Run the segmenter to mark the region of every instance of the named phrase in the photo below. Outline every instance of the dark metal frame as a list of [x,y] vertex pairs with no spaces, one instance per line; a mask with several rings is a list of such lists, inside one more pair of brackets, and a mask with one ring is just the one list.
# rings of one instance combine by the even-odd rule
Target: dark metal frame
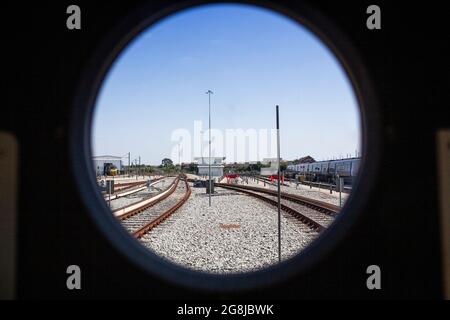
[[273,10],[292,18],[311,31],[328,46],[342,65],[353,86],[361,113],[362,135],[362,160],[359,176],[354,186],[354,190],[335,222],[320,235],[318,239],[297,255],[281,263],[256,272],[226,275],[211,274],[190,270],[163,259],[145,248],[126,231],[111,213],[97,188],[91,158],[91,134],[92,116],[99,90],[108,71],[123,49],[140,33],[161,19],[179,11],[199,5],[220,2],[212,1],[195,0],[162,5],[149,2],[126,16],[120,24],[106,37],[93,54],[80,79],[72,107],[70,135],[71,171],[78,186],[79,192],[87,209],[98,228],[111,243],[115,247],[134,264],[154,276],[191,288],[224,292],[241,290],[270,285],[284,280],[296,274],[303,273],[312,268],[337,245],[357,222],[367,206],[379,170],[381,133],[378,103],[373,85],[358,53],[347,38],[333,23],[310,6],[305,4],[295,4],[295,10],[280,5],[274,1],[233,1],[232,3],[250,4]]

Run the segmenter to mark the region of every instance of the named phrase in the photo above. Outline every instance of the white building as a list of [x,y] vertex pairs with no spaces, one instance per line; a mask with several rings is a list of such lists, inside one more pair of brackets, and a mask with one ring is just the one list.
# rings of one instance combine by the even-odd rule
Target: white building
[[122,172],[122,164],[121,157],[106,155],[102,156],[95,156],[92,158],[95,171],[96,175],[102,175],[104,174],[104,170],[105,164],[111,164],[115,166],[116,166],[120,173],[121,170]]
[[198,169],[198,175],[201,176],[208,177],[209,175],[209,163],[211,163],[211,177],[219,177],[223,176],[223,172],[224,166],[223,160],[225,160],[225,157],[197,157],[193,159],[197,163]]

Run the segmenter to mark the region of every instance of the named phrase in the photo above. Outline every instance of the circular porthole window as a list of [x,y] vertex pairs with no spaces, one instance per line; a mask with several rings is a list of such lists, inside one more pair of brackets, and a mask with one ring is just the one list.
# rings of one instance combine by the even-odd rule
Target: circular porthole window
[[77,182],[91,214],[108,239],[133,261],[153,274],[184,285],[218,290],[248,288],[278,280],[314,264],[344,235],[359,213],[369,191],[375,159],[367,160],[376,153],[376,144],[367,136],[368,128],[376,134],[375,122],[368,112],[375,112],[375,101],[367,78],[359,59],[337,31],[308,9],[297,14],[278,9],[246,4],[216,3],[177,8],[142,19],[145,8],[125,20],[100,47],[81,81],[73,121],[72,148]]

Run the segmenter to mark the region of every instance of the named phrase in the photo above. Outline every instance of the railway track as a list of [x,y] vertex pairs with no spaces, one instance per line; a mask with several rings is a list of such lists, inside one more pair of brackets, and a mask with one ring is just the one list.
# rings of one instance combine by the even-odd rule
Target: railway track
[[122,190],[130,188],[141,185],[146,183],[146,181],[138,181],[134,182],[122,183],[115,184],[115,189],[120,190]]
[[[109,203],[111,209],[114,213],[117,216],[130,211],[130,207],[138,207],[140,202],[147,200],[147,202],[151,201],[147,199],[158,197],[162,193],[163,193],[170,188],[175,179],[174,177],[172,178],[168,178],[152,183],[152,187],[150,189],[147,185],[131,190],[122,192],[116,195],[116,194],[111,197],[111,201],[107,198],[104,200]],[[166,186],[164,189],[164,185]]]
[[105,192],[102,192],[103,196],[107,201],[109,199],[113,200],[142,190],[146,188],[146,183],[141,183],[138,185],[130,186],[117,189],[116,189],[114,193],[109,196],[109,194]]
[[[147,181],[134,181],[136,182],[131,182],[115,184],[115,191],[124,191],[130,189],[136,188],[141,186],[146,185]],[[165,178],[167,177],[158,177],[160,178],[153,179],[152,182],[155,182]]]
[[185,178],[177,177],[166,191],[157,196],[129,206],[123,213],[116,215],[124,227],[137,238],[140,238],[164,221],[187,201],[191,193],[190,186]]
[[[268,178],[261,176],[255,178],[257,179],[257,180],[262,182],[266,182],[265,183],[270,185],[277,186],[277,182],[273,181],[272,181]],[[279,183],[283,186],[289,186],[288,184],[281,182],[283,183]]]
[[[295,179],[293,179],[285,178],[285,181],[288,181],[292,183],[296,183],[312,187],[320,188],[329,190],[330,188],[336,192],[336,185],[334,184],[325,183],[306,181],[299,181]],[[343,190],[342,188],[342,193],[350,194],[352,192],[352,188],[348,186],[344,186]]]
[[[281,209],[284,211],[289,213],[308,226],[315,231],[319,232],[327,228],[332,223],[340,208],[330,204],[296,195],[281,192]],[[216,186],[241,192],[257,198],[266,202],[274,206],[278,206],[277,191],[264,188],[254,187],[249,186],[220,183],[216,183]]]
[[[128,196],[133,194],[147,189],[148,188],[147,183],[148,182],[141,182],[141,183],[134,185],[128,186],[118,190],[114,190],[118,192],[116,192],[109,197],[109,195],[107,194],[103,194],[103,196],[106,201],[111,200],[115,200],[125,196]],[[159,180],[160,181],[167,178],[163,177],[155,179],[152,181],[152,185],[156,184]]]
[[[146,185],[146,181],[141,181],[137,182],[120,184],[115,184],[114,190],[115,189],[113,194],[111,194],[111,197],[117,197],[117,194],[135,189],[142,187]],[[108,195],[107,191],[104,190],[100,192],[102,193],[102,194],[104,198],[108,197]]]
[[117,209],[113,210],[114,215],[121,220],[124,220],[129,218],[136,214],[137,214],[169,196],[174,191],[176,183],[178,183],[179,178],[177,177],[171,181],[167,188],[161,192],[156,195],[141,200]]

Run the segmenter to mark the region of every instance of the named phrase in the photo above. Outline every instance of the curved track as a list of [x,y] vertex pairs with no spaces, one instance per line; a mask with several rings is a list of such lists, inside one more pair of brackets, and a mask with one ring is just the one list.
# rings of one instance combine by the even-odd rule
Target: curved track
[[[281,208],[282,210],[291,214],[302,222],[309,226],[310,228],[319,232],[323,230],[334,221],[334,218],[341,208],[330,204],[296,195],[285,193],[281,193]],[[257,198],[266,202],[274,206],[278,206],[277,195],[277,191],[257,187],[220,183],[216,183],[216,186],[241,192]]]
[[141,206],[134,204],[132,209],[123,214],[117,216],[121,221],[123,226],[137,238],[140,238],[165,220],[187,201],[191,193],[190,187],[185,177],[177,177],[164,194],[153,200],[147,201]]

